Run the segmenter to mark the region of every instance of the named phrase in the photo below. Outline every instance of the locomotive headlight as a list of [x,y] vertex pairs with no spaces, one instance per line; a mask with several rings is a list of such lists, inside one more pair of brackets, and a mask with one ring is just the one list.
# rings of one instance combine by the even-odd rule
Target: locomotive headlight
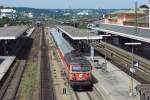
[[83,75],[84,74],[79,74],[79,78],[81,78]]

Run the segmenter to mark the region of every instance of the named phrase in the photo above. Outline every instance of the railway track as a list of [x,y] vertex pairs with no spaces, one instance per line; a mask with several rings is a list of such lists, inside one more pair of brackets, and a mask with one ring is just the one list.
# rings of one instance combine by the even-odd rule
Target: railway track
[[[122,59],[126,62],[130,64],[128,65],[131,66],[132,62],[131,63],[132,59],[131,54],[130,54],[126,52],[126,53],[121,52],[117,52],[119,51],[114,48],[108,46],[107,52],[108,51],[111,53],[113,53],[114,51],[115,55],[118,55],[116,56]],[[134,60],[135,59],[141,62],[139,63],[140,65],[138,69],[143,72],[148,73],[146,74],[150,74],[150,66],[149,68],[150,64],[149,61],[144,61],[144,58],[139,58],[138,56],[134,56]],[[103,45],[106,43],[102,42],[102,46]]]
[[[100,53],[104,55],[104,54],[106,50],[107,59],[108,59],[118,67],[124,71],[128,74],[131,75],[130,68],[132,65],[132,59],[131,54],[128,53],[124,51],[124,52],[115,48],[114,48],[108,44],[107,44],[103,42],[99,43],[92,43],[91,45],[95,46],[93,47],[99,47],[95,49],[100,52]],[[150,79],[149,81],[145,80],[142,76],[144,75],[142,74],[149,75],[150,75],[150,73],[149,62],[145,62],[142,58],[136,57],[136,59],[134,55],[134,58],[140,62],[139,64],[139,68],[136,69],[136,73],[132,76],[140,82],[143,83],[150,83]],[[104,49],[104,45],[106,45],[105,51]]]
[[88,93],[90,92],[86,92],[87,96],[88,96],[89,100],[93,100],[90,94]]
[[74,99],[72,100],[104,100],[105,97],[94,87],[93,88],[93,89],[89,91],[87,90],[83,91],[79,91],[75,90],[75,92],[70,86],[70,91],[71,89],[70,93],[71,91],[74,96]]
[[40,100],[56,100],[56,98],[54,92],[53,86],[53,82],[50,70],[50,67],[48,55],[48,48],[46,42],[44,30],[44,28],[42,28],[42,35],[41,50],[41,58],[40,67],[41,79],[41,83],[40,96]]
[[89,100],[93,100],[90,94],[88,93],[90,92],[75,92],[75,94],[76,100],[84,100],[82,99]]
[[[29,53],[32,46],[32,42],[31,38],[24,38],[20,44],[21,45],[20,50],[16,50],[19,51],[15,54],[17,54],[16,60],[15,60],[13,65],[11,67],[7,73],[6,77],[7,76],[6,78],[5,76],[5,80],[2,85],[0,89],[0,100],[14,100],[16,97],[16,95],[18,91],[20,85],[21,79],[25,69],[27,60],[28,60]],[[31,37],[34,38],[35,34],[34,36]],[[32,33],[34,34],[37,32]]]
[[104,100],[104,98],[103,97],[95,87],[94,86],[92,91],[91,91],[80,92],[74,91],[74,93],[76,100]]

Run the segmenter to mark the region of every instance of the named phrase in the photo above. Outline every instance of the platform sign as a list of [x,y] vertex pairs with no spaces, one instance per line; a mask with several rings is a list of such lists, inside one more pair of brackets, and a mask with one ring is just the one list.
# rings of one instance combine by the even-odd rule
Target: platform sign
[[139,61],[133,61],[133,67],[139,67]]

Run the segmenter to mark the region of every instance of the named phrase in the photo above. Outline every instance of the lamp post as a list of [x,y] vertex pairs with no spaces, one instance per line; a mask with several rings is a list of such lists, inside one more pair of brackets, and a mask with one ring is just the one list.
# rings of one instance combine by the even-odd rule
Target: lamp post
[[132,46],[132,65],[130,69],[131,74],[131,78],[130,81],[131,83],[130,94],[128,95],[133,96],[133,73],[135,72],[134,65],[134,46],[137,46],[142,44],[139,42],[132,42],[130,43],[125,43],[125,45],[130,46]]
[[150,27],[150,0],[149,1],[149,18],[148,16],[149,20],[149,29]]
[[[107,71],[107,59],[106,48],[106,44],[104,46],[104,58],[105,60],[104,62],[105,66],[104,64],[105,68],[104,70]],[[112,35],[107,34],[105,35],[101,35],[99,36],[104,37],[104,38],[105,44],[106,42],[106,37],[110,37]]]

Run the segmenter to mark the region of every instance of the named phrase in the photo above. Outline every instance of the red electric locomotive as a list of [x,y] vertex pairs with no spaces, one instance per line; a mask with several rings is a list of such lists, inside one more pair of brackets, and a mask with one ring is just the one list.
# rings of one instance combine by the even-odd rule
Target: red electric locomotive
[[52,30],[51,33],[54,39],[56,44],[57,44],[58,50],[63,62],[64,62],[67,67],[65,67],[66,71],[66,74],[68,79],[71,86],[71,87],[78,86],[85,86],[92,87],[92,66],[91,64],[81,53],[77,52],[76,51],[62,36],[61,33],[60,33],[56,30]]
[[68,79],[70,83],[70,84],[72,87],[77,86],[92,86],[92,74],[91,76],[92,67],[89,61],[83,56],[78,54],[78,52],[72,52],[65,55],[65,61],[67,65],[68,71],[67,69],[68,73]]

